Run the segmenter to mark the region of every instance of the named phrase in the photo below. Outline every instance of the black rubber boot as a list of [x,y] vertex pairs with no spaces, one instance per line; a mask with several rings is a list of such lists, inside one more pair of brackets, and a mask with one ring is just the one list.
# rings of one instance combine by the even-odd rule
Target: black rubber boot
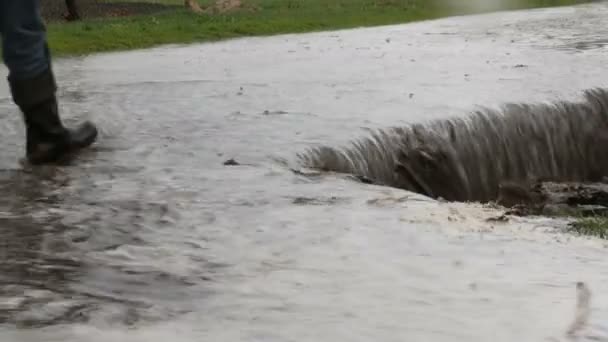
[[45,164],[59,162],[81,149],[88,147],[96,140],[98,132],[94,124],[90,122],[85,122],[75,129],[68,129],[64,127],[59,116],[57,100],[55,95],[57,88],[52,70],[51,69],[32,79],[26,80],[16,80],[8,78],[13,99],[22,111],[26,128],[26,154],[28,161],[32,164]]

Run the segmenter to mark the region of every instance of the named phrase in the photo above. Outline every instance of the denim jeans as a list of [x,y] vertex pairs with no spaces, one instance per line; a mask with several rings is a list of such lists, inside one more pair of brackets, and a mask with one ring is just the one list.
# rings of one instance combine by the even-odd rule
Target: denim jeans
[[2,37],[2,44],[3,60],[9,71],[9,79],[23,80],[35,77],[46,71],[50,68],[50,56],[46,40],[46,29],[40,13],[39,0],[0,0],[0,34]]

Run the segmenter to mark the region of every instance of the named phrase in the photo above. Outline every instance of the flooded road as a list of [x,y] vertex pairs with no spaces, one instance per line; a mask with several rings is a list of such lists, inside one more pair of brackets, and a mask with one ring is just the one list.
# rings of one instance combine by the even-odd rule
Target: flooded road
[[[574,316],[577,281],[584,281],[592,289],[591,325],[584,329],[588,340],[608,339],[608,314],[606,241],[562,233],[563,223],[540,219],[515,220],[508,223],[485,222],[501,211],[477,204],[439,203],[405,191],[362,184],[342,175],[309,176],[292,173],[296,154],[315,144],[340,145],[368,134],[367,130],[463,114],[479,105],[495,107],[505,102],[576,99],[584,89],[606,85],[608,4],[462,17],[398,26],[249,39],[57,60],[55,68],[61,81],[60,98],[67,121],[89,117],[99,123],[102,133],[97,147],[72,167],[24,169],[17,162],[23,154],[21,120],[4,83],[0,84],[3,153],[0,170],[0,242],[0,341],[489,341],[561,341]],[[232,158],[240,165],[223,165]]]

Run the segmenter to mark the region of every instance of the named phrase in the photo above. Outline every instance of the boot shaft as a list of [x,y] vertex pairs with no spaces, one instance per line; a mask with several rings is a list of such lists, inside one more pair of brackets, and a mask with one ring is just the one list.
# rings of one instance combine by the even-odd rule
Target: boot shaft
[[26,128],[26,150],[27,156],[31,163],[36,164],[48,163],[56,161],[76,150],[89,146],[97,139],[97,129],[92,123],[88,122],[73,130],[69,130],[64,127],[60,118],[56,96],[57,87],[52,70],[50,69],[32,79],[24,80],[9,79],[10,87],[14,102],[18,105],[22,112]]

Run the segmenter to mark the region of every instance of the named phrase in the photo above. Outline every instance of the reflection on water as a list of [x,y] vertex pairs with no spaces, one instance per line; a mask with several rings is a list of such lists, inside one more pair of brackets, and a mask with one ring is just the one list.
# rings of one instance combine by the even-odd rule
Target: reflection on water
[[77,320],[86,305],[72,297],[71,282],[77,279],[83,267],[82,263],[73,253],[71,244],[63,236],[70,228],[61,222],[61,210],[52,210],[61,206],[61,198],[55,195],[53,191],[69,181],[64,175],[57,174],[57,170],[48,169],[35,173],[25,173],[18,170],[6,170],[2,172],[0,184],[2,214],[0,218],[1,240],[0,283],[3,303],[0,313],[1,321],[23,325],[35,325]]

